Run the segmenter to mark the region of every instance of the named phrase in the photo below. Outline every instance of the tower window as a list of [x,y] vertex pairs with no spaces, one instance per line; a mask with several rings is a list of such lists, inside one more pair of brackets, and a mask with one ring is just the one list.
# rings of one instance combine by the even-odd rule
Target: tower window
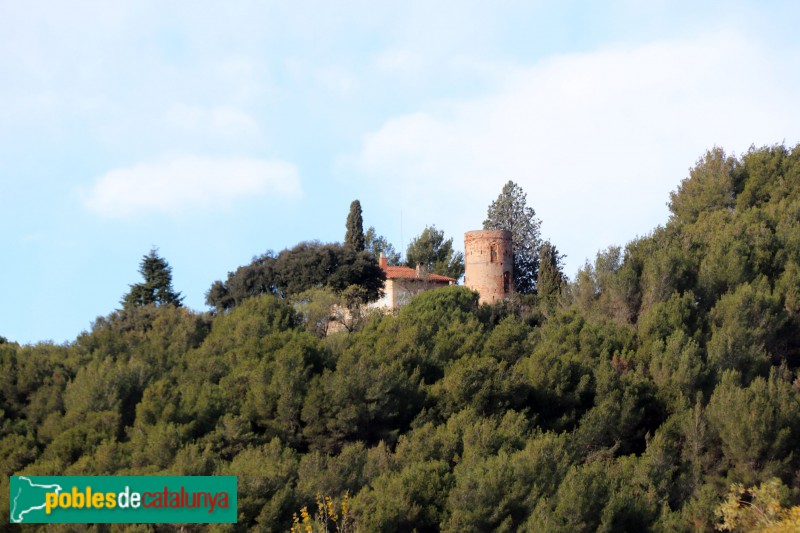
[[493,263],[497,262],[497,245],[493,243],[490,247],[490,262]]
[[503,289],[505,293],[509,293],[510,291],[510,272],[507,271],[503,273],[503,285],[504,289]]

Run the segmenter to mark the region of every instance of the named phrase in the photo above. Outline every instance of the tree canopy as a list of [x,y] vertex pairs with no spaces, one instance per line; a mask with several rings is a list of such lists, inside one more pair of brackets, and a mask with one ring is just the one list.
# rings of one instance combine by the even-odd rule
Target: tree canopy
[[427,271],[457,279],[464,275],[464,254],[453,249],[453,239],[444,239],[444,231],[438,230],[435,226],[425,227],[421,234],[410,242],[406,254],[406,265],[413,268],[421,264]]
[[553,298],[560,294],[567,285],[567,278],[563,271],[563,254],[560,254],[556,246],[549,241],[546,241],[542,243],[538,252],[540,262],[537,278],[537,293],[540,298]]
[[354,200],[351,204],[346,223],[345,245],[350,246],[357,252],[365,251],[365,237],[363,229],[363,220],[361,204],[359,200]]
[[183,298],[180,293],[173,290],[172,283],[172,270],[167,261],[159,256],[157,248],[153,248],[149,253],[143,257],[140,263],[139,273],[144,277],[144,282],[130,285],[130,291],[122,298],[122,303],[125,308],[134,306],[157,305],[166,305],[181,306]]
[[385,275],[371,255],[364,251],[358,252],[353,247],[340,244],[324,244],[317,241],[300,243],[277,254],[268,252],[256,258],[249,264],[229,273],[225,281],[215,281],[205,296],[207,304],[219,310],[231,309],[248,298],[264,294],[272,294],[281,297],[296,295],[313,288],[327,287],[339,293],[354,285],[364,288],[364,301],[371,301],[378,298],[383,287]]
[[535,293],[540,260],[539,252],[542,243],[540,233],[540,222],[536,217],[535,210],[527,205],[527,195],[515,182],[509,181],[504,186],[498,198],[489,205],[487,212],[487,217],[483,224],[484,229],[495,229],[511,231],[512,239],[514,270],[514,289],[521,294],[530,294]]
[[401,255],[388,240],[385,236],[378,235],[374,227],[370,226],[365,234],[365,251],[369,252],[377,261],[382,253],[386,257],[389,265],[396,266],[400,266]]

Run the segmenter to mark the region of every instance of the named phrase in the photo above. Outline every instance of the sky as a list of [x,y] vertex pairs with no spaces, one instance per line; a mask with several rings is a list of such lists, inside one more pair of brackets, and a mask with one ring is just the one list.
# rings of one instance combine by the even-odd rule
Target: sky
[[667,200],[705,151],[717,146],[736,156],[755,146],[800,143],[800,37],[796,30],[800,4],[792,1],[481,1],[335,2],[76,0],[69,2],[0,0],[0,336],[22,343],[72,341],[98,317],[114,312],[130,285],[140,281],[139,262],[154,246],[173,268],[173,283],[190,309],[205,310],[205,293],[213,282],[268,250],[278,251],[305,240],[342,241],[350,201],[360,199],[365,222],[401,250],[428,225],[435,225],[463,251],[463,232],[481,228],[488,207],[509,179],[520,185],[541,222],[542,233],[565,254],[566,273],[571,277],[600,250],[643,236],[668,220]]

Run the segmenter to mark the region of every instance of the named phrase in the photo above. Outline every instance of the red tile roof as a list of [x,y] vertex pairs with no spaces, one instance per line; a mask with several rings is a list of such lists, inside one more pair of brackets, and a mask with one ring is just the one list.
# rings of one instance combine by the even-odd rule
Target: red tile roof
[[432,273],[424,272],[420,273],[415,269],[409,267],[399,266],[380,266],[385,271],[387,279],[419,279],[428,281],[439,282],[455,283],[456,279]]

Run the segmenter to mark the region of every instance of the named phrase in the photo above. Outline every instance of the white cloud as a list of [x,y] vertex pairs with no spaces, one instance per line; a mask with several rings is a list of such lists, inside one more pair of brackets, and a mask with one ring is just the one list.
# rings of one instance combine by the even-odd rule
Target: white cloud
[[723,32],[699,39],[653,43],[637,47],[607,49],[590,53],[554,56],[538,64],[495,71],[495,91],[482,97],[438,102],[413,113],[388,119],[379,129],[366,135],[354,163],[376,183],[391,183],[385,194],[418,218],[437,216],[433,221],[455,233],[480,227],[487,204],[496,197],[505,181],[512,179],[521,185],[544,224],[544,230],[568,256],[568,265],[572,270],[603,245],[620,244],[666,221],[668,195],[687,174],[687,169],[708,148],[717,145],[739,153],[754,145],[800,142],[800,109],[794,104],[798,75],[756,43],[737,33]]
[[285,198],[301,195],[301,186],[296,166],[282,161],[239,158],[213,158],[189,156],[166,160],[155,164],[143,164],[112,170],[100,177],[83,197],[85,207],[101,216],[111,218],[124,218],[152,212],[168,214],[177,214],[207,208],[229,208],[235,200],[257,196],[271,195]]

